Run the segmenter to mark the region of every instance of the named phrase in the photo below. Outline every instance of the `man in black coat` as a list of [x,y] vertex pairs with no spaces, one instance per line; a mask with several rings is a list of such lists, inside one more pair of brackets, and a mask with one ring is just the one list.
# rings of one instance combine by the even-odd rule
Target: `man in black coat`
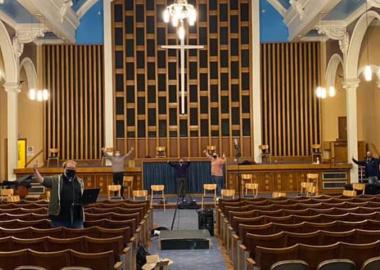
[[168,162],[168,164],[176,170],[176,184],[177,194],[181,200],[183,200],[185,196],[186,191],[186,187],[188,171],[188,167],[190,166],[190,162],[185,162],[182,158],[177,162]]
[[380,164],[380,159],[376,158],[374,158],[372,154],[369,150],[366,155],[366,159],[364,160],[359,160],[359,161],[352,158],[353,162],[361,166],[365,166],[365,178],[368,179],[368,183],[371,184],[378,183],[380,174],[379,166]]

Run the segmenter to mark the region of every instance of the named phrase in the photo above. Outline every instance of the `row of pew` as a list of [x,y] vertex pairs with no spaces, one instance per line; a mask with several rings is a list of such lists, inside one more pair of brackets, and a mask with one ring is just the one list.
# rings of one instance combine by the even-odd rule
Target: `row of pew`
[[0,204],[0,269],[7,270],[12,270],[21,265],[32,265],[41,266],[53,270],[58,270],[66,266],[81,266],[93,269],[116,269],[125,270],[136,269],[136,252],[139,244],[146,244],[150,236],[150,231],[153,225],[152,214],[149,202],[121,201],[105,201],[85,206],[85,229],[73,229],[61,227],[52,228],[48,215],[46,202],[41,202]]
[[[250,269],[269,270],[271,266],[278,261],[285,259],[303,259],[308,262],[312,269],[316,269],[317,265],[325,259],[340,258],[350,258],[360,267],[364,258],[352,256],[344,251],[345,247],[353,245],[352,249],[363,247],[378,245],[380,230],[380,199],[375,196],[361,196],[353,198],[322,196],[311,198],[275,199],[264,198],[249,200],[245,199],[229,200],[220,200],[217,207],[217,232],[231,258],[235,269],[243,270]],[[315,248],[315,252],[329,248],[334,245],[333,257],[323,256],[305,257],[305,250]],[[380,255],[380,250],[374,253],[367,253],[366,258],[373,255]],[[288,249],[295,253],[287,253]],[[327,250],[326,254],[330,254]]]

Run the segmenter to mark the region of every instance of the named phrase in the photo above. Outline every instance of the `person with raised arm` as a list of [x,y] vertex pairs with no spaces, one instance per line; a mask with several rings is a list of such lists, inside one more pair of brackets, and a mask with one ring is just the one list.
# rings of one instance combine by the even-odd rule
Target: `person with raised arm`
[[53,227],[59,227],[61,226],[71,228],[83,228],[84,214],[83,208],[80,202],[84,188],[83,180],[76,175],[77,163],[73,160],[67,160],[63,165],[63,174],[48,176],[42,176],[39,171],[37,165],[34,166],[34,174],[37,181],[44,186],[51,189],[50,199],[48,209],[48,213],[51,219]]
[[222,157],[218,157],[220,156],[215,152],[211,155],[209,154],[207,150],[204,150],[205,155],[211,160],[211,176],[212,180],[217,186],[217,196],[219,197],[221,193],[221,189],[223,188],[224,178],[224,166],[226,162],[226,159],[225,154],[222,154]]

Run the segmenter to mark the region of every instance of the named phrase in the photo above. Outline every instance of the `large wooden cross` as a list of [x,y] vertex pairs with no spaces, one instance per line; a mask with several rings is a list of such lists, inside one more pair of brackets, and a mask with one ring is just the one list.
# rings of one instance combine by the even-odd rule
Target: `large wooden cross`
[[179,49],[180,51],[181,71],[181,93],[180,91],[181,97],[181,114],[185,114],[185,50],[188,49],[202,49],[205,47],[202,45],[185,45],[184,40],[185,39],[181,39],[181,41],[180,45],[167,45],[161,46],[162,48],[167,49]]

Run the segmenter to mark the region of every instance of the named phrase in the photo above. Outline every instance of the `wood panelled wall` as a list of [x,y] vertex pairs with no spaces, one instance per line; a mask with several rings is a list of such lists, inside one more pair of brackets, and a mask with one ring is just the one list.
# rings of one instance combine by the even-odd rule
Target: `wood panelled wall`
[[72,45],[43,45],[43,52],[44,88],[49,89],[50,93],[49,99],[45,105],[45,147],[46,155],[49,148],[59,148],[61,159],[74,159],[81,160],[100,159],[101,147],[104,147],[104,97],[103,46],[99,45],[84,46]]
[[320,107],[320,103],[315,94],[315,89],[320,83],[320,44],[315,42],[302,42],[300,43],[289,43],[267,44],[262,44],[262,61],[261,65],[262,75],[262,108],[263,130],[263,143],[269,145],[271,154],[278,157],[303,157],[311,155],[311,145],[320,143],[321,132]]
[[172,26],[164,23],[162,19],[162,10],[173,1],[161,0],[114,0],[112,4],[114,67],[114,90],[116,147],[125,153],[133,145],[137,158],[154,157],[156,145],[166,146],[168,157],[199,157],[204,155],[202,151],[208,145],[215,145],[218,151],[230,156],[234,154],[232,143],[233,138],[239,138],[243,156],[248,157],[253,155],[252,88],[251,12],[251,0],[188,0],[197,8],[199,16],[196,25],[187,29],[186,44],[206,46],[201,50],[186,51],[186,115],[180,115],[179,96],[180,74],[180,60],[178,51],[163,49],[162,45],[179,45],[176,31]]

